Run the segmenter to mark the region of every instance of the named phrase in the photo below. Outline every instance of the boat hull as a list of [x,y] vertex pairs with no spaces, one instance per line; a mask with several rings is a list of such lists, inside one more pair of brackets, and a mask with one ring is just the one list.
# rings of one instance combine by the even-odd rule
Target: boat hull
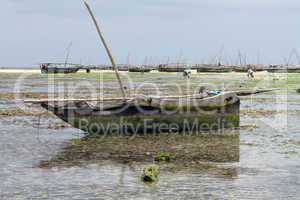
[[75,73],[79,71],[79,68],[48,68],[46,69],[41,69],[41,73],[44,74],[56,74],[61,73],[66,74],[71,73]]
[[[42,106],[51,111],[57,116],[66,122],[88,134],[99,135],[121,135],[150,134],[158,134],[162,132],[189,132],[210,131],[223,130],[229,128],[235,128],[239,126],[240,117],[239,119],[240,100],[235,96],[227,95],[225,99],[221,94],[219,98],[208,98],[209,100],[202,100],[196,103],[195,106],[185,106],[187,102],[183,102],[184,107],[174,104],[173,99],[164,99],[164,103],[153,100],[150,105],[139,101],[127,103],[107,108],[92,107],[84,102],[74,103],[61,107],[57,106],[53,106],[48,103],[43,103]],[[229,99],[230,102],[226,103]],[[160,106],[157,106],[158,102]]]
[[157,70],[160,72],[172,72],[170,73],[175,72],[183,72],[188,69],[184,68],[175,67],[171,68],[173,67],[165,68],[162,67]]
[[300,69],[268,69],[267,71],[271,73],[300,73]]
[[136,72],[147,73],[153,71],[151,69],[137,68],[131,68],[130,67],[129,72]]
[[228,68],[220,68],[222,67],[218,68],[207,68],[201,67],[203,68],[197,68],[197,72],[200,73],[225,73],[232,72],[232,69]]

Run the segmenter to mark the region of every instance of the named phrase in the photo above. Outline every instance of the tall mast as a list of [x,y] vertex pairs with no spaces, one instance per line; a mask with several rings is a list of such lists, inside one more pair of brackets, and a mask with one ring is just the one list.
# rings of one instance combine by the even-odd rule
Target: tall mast
[[243,65],[242,61],[242,57],[241,52],[242,51],[238,50],[238,56],[239,62],[241,66]]
[[224,44],[223,44],[220,50],[219,57],[218,59],[217,57],[218,61],[217,62],[218,66],[222,65],[222,63],[221,63],[223,58]]
[[128,54],[126,58],[126,64],[127,70],[129,70],[130,62],[130,52],[128,52]]
[[96,28],[98,34],[104,46],[110,60],[113,68],[114,70],[119,83],[120,88],[122,92],[123,97],[124,101],[126,99],[126,95],[123,84],[120,77],[117,66],[109,48],[100,30],[100,27],[89,5],[85,0],[84,3],[91,17]]
[[69,57],[71,48],[72,46],[72,41],[71,41],[67,48],[67,52],[65,60],[64,66],[65,68],[68,62]]

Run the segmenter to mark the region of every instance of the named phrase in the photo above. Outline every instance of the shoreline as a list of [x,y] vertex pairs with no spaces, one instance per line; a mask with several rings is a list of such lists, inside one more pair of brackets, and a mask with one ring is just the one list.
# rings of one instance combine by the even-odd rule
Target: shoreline
[[15,68],[13,69],[0,69],[0,73],[41,73],[39,69],[23,69],[21,68],[17,69],[19,68]]
[[[36,69],[28,68],[30,69],[17,68],[13,68],[11,69],[0,69],[0,73],[28,73],[41,74],[41,70],[40,69]],[[233,72],[235,71],[229,72],[198,72],[195,70],[191,70],[192,72],[192,74],[228,74],[232,73],[239,74],[245,74],[245,72]],[[114,73],[114,71],[112,70],[92,70],[91,73]],[[149,72],[150,74],[153,73],[164,73],[173,74],[182,73],[180,72],[160,72],[157,70],[151,70],[153,71]],[[80,70],[76,73],[72,73],[70,74],[86,73],[86,71],[84,70]],[[135,73],[137,72],[121,71],[118,72],[121,73]],[[258,71],[260,72],[256,72],[256,74],[267,73],[269,73],[266,71]]]

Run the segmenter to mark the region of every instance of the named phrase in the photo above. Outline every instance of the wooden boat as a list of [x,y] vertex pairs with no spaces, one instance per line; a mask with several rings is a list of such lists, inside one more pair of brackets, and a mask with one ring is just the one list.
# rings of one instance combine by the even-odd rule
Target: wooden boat
[[183,64],[181,65],[177,64],[171,65],[173,64],[160,64],[158,67],[158,71],[161,72],[183,72],[189,68],[185,65]]
[[298,65],[290,66],[274,65],[270,65],[268,69],[267,70],[268,72],[273,73],[300,73],[300,66]]
[[256,72],[258,72],[267,71],[268,67],[268,65],[257,64],[255,65],[251,65],[253,70]]
[[198,74],[199,73],[201,72],[208,73],[223,73],[232,72],[233,70],[233,69],[227,66],[222,65],[218,66],[220,65],[214,65],[205,64],[201,65],[197,65],[192,68],[197,69]]
[[129,72],[136,72],[147,73],[152,71],[152,69],[151,68],[147,68],[142,66],[143,67],[133,67],[129,68]]
[[197,71],[199,73],[203,72],[206,73],[225,73],[232,72],[232,69],[222,68],[206,68],[202,67],[204,68],[198,68]]
[[245,72],[246,73],[248,71],[249,67],[248,66],[240,65],[236,65],[238,66],[234,66],[233,69],[234,72]]
[[98,134],[102,135],[123,134],[127,135],[136,134],[145,134],[149,133],[156,134],[163,132],[190,132],[207,131],[238,127],[239,125],[239,119],[240,101],[235,92],[225,92],[217,95],[208,96],[198,95],[186,96],[152,97],[140,96],[124,100],[123,98],[107,99],[102,100],[101,106],[94,106],[89,103],[95,101],[101,101],[96,99],[84,100],[36,100],[27,101],[27,103],[37,103],[74,127],[80,129],[89,134]]
[[[232,128],[239,127],[240,115],[240,101],[239,96],[246,96],[275,91],[279,89],[263,89],[261,90],[250,90],[230,91],[222,92],[216,95],[206,95],[202,94],[185,96],[178,96],[158,97],[154,96],[150,97],[140,95],[132,98],[117,98],[95,99],[50,99],[28,100],[24,103],[40,104],[44,108],[51,112],[66,122],[88,134],[126,134],[126,135],[168,132],[193,132],[222,130],[226,128]],[[101,106],[93,106],[90,102],[100,102]]]
[[250,64],[246,65],[238,65],[233,67],[233,71],[236,72],[245,72],[245,73],[250,69],[251,69],[256,72],[260,72],[269,70],[268,69],[268,66],[262,65],[257,65]]
[[[203,91],[199,94],[186,96],[164,96],[160,97],[154,96],[138,96],[127,98],[122,81],[118,72],[118,68],[101,32],[98,24],[88,4],[84,2],[94,23],[99,36],[105,48],[114,69],[123,95],[122,98],[106,99],[74,99],[50,100],[52,99],[25,101],[28,103],[38,103],[44,108],[50,111],[66,122],[83,131],[89,134],[111,135],[115,134],[130,135],[144,133],[142,134],[150,133],[154,134],[164,132],[198,132],[204,130],[223,130],[223,128],[233,128],[239,126],[239,119],[240,101],[235,92],[223,92],[215,94],[210,94]],[[91,105],[90,102],[100,102],[100,105],[96,106]]]
[[[118,64],[117,66],[119,71],[128,72],[130,67],[131,67],[131,65],[125,64]],[[113,68],[111,65],[109,69],[112,70]]]
[[83,66],[75,64],[57,63],[41,63],[40,65],[41,73],[44,74],[51,74],[62,73],[66,74],[71,73],[75,73],[79,71],[82,67]]

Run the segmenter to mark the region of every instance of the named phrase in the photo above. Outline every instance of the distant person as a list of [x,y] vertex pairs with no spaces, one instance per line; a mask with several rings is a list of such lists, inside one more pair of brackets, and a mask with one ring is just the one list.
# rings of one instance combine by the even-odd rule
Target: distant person
[[41,67],[42,69],[46,69],[48,67],[44,64],[42,64]]
[[191,73],[191,72],[186,70],[183,72],[183,76],[188,78],[189,80]]
[[250,78],[254,78],[254,72],[250,67],[247,72],[247,77]]
[[207,97],[209,92],[208,91],[206,87],[204,86],[200,86],[198,93],[200,94],[202,98],[203,98]]

